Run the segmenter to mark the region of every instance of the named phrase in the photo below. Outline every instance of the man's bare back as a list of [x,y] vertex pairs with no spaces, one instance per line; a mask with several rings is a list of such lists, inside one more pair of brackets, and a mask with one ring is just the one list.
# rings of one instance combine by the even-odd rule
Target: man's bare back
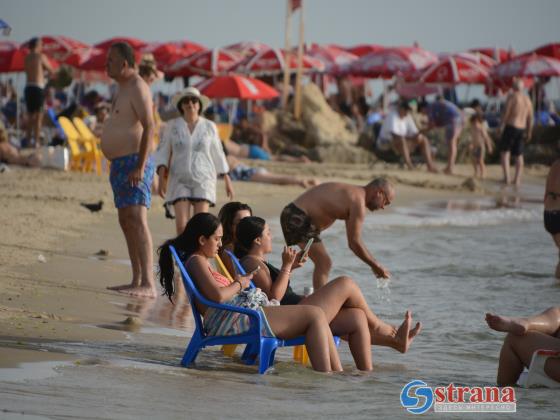
[[350,214],[350,208],[357,206],[361,206],[365,208],[365,191],[363,186],[356,186],[348,184],[331,182],[321,184],[305,192],[296,199],[293,203],[307,214],[311,219],[317,228],[322,231],[329,227],[337,220],[347,220]]
[[44,87],[45,82],[44,75],[44,67],[48,67],[45,64],[46,58],[43,53],[37,52],[30,52],[25,58],[24,67],[26,75],[26,83],[29,85],[35,85],[40,87]]
[[151,102],[151,94],[148,86],[139,75],[134,75],[130,80],[119,86],[119,90],[112,106],[111,113],[104,125],[101,140],[101,147],[104,154],[109,160],[139,152],[143,129],[140,118],[138,113],[142,106],[141,103],[148,98]]
[[526,129],[532,114],[532,104],[530,98],[522,92],[513,92],[508,99],[506,107],[507,112],[504,123],[513,127],[520,129]]

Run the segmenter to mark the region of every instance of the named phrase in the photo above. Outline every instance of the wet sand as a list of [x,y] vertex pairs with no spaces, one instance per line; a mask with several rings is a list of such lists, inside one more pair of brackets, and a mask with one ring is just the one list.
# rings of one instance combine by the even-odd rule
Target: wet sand
[[[107,176],[14,168],[9,172],[0,175],[0,220],[2,227],[0,238],[0,367],[13,367],[23,362],[62,359],[66,356],[29,350],[34,347],[26,344],[44,341],[123,342],[127,330],[137,328],[147,305],[141,300],[107,290],[107,286],[129,283],[130,271],[124,238],[119,228]],[[459,175],[428,174],[424,171],[405,171],[394,165],[378,164],[372,167],[363,165],[291,164],[270,162],[265,165],[275,172],[316,177],[322,181],[341,181],[364,184],[376,176],[387,176],[396,182],[397,196],[393,206],[410,205],[420,200],[479,197],[500,190],[501,169],[497,166],[489,166],[489,179],[483,183],[467,182],[472,173],[471,165],[458,165]],[[301,192],[302,188],[235,182],[236,200],[248,202],[257,214],[270,218],[277,218],[282,208]],[[161,199],[156,197],[148,217],[155,245],[174,235],[174,222],[165,218]],[[525,183],[543,185],[548,168],[538,166],[526,169]],[[161,297],[148,305],[156,305],[162,314],[184,320]],[[80,202],[96,202],[101,199],[105,203],[101,212],[92,213],[80,206]],[[187,337],[193,326],[169,319],[167,328],[181,328]],[[225,200],[223,182],[218,182],[218,204],[212,211],[216,213]],[[169,342],[175,345],[184,345],[185,338],[170,335]]]

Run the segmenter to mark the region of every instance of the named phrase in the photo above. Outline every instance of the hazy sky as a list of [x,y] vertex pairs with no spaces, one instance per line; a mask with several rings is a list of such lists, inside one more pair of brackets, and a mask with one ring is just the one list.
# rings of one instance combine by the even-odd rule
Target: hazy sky
[[[436,52],[464,50],[471,47],[488,46],[512,47],[517,51],[524,51],[549,42],[560,41],[560,0],[555,0],[325,0],[305,0],[306,41],[350,45],[360,43],[378,43],[384,45],[404,45],[417,41],[423,47]],[[70,36],[88,43],[94,43],[113,36],[122,35],[137,37],[147,41],[188,39],[212,48],[243,40],[258,40],[277,47],[283,46],[286,2],[282,0],[14,0],[0,0],[0,17],[14,27],[10,38],[16,41],[23,41],[35,35],[58,34]],[[297,34],[294,27],[292,38]]]

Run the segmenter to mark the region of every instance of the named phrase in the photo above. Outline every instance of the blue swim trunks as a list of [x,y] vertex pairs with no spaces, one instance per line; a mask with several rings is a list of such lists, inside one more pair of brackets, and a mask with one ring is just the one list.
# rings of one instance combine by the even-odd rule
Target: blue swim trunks
[[270,156],[265,150],[260,147],[256,145],[249,145],[249,159],[268,160],[270,160]]
[[139,158],[138,153],[125,156],[112,160],[110,171],[110,182],[113,190],[115,206],[117,208],[122,208],[134,205],[143,205],[149,209],[151,205],[151,187],[154,175],[154,161],[152,157],[148,157],[145,168],[143,179],[138,186],[132,187],[128,179],[130,173],[137,165]]

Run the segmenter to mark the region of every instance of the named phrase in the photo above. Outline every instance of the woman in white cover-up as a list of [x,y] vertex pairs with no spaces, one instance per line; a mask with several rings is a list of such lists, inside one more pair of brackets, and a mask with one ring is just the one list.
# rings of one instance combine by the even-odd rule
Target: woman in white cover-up
[[183,115],[168,123],[165,132],[156,152],[156,162],[157,172],[162,180],[168,172],[168,183],[160,182],[158,192],[165,200],[167,204],[173,205],[175,213],[177,234],[181,234],[192,215],[203,212],[207,212],[210,206],[214,206],[216,201],[216,184],[218,175],[224,175],[226,194],[229,199],[233,199],[233,188],[228,174],[229,168],[221,144],[215,124],[200,115],[210,100],[193,87],[188,87],[173,97],[173,103]]

